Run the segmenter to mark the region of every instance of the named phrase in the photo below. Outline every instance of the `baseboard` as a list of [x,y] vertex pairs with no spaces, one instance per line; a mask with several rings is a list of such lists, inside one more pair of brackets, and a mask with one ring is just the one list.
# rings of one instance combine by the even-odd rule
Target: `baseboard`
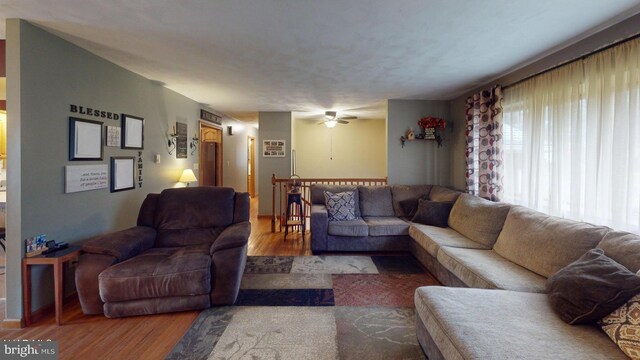
[[4,319],[2,322],[2,328],[5,329],[20,329],[24,328],[24,324],[22,319]]

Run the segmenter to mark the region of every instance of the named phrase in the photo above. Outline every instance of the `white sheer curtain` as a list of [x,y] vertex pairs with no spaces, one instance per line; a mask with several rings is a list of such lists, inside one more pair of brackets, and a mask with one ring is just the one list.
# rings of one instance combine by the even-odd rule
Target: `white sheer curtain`
[[513,86],[504,90],[504,201],[525,205],[550,214],[636,232],[640,232],[640,39],[635,39]]

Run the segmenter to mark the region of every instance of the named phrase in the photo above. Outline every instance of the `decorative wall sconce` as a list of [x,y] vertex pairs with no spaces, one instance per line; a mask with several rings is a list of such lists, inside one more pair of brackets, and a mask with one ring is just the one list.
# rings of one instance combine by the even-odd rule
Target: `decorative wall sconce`
[[176,132],[175,126],[174,124],[172,132],[169,133],[167,143],[169,156],[174,154],[172,153],[176,148],[176,140],[178,136]]
[[233,134],[233,127],[231,126],[227,126],[228,135],[232,136]]
[[194,154],[197,149],[197,147],[199,140],[197,132],[196,132],[191,140],[190,145],[191,151],[191,155],[195,155]]

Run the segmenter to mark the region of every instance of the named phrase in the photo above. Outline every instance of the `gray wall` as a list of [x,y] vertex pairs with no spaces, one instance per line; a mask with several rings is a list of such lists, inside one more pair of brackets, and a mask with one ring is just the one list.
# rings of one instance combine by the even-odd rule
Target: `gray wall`
[[[223,130],[223,186],[228,187],[233,187],[236,191],[243,192],[248,192],[247,172],[248,164],[248,142],[247,137],[252,136],[257,139],[258,135],[258,129],[236,120],[223,116],[222,122]],[[233,135],[229,135],[227,131],[227,126],[233,126]],[[259,159],[257,155],[258,147],[256,146],[256,161],[255,166],[258,167]],[[258,192],[258,186],[256,181],[256,192]]]
[[455,123],[461,125],[454,128],[454,134],[451,165],[452,171],[452,185],[463,190],[465,186],[465,125],[465,106],[467,97],[481,90],[490,88],[496,84],[506,86],[532,75],[566,62],[575,59],[612,44],[640,33],[640,13],[626,20],[612,26],[576,43],[501,77],[490,83],[486,84],[450,101],[450,108],[451,118]]
[[[258,168],[259,170],[259,215],[272,215],[272,189],[271,178],[273,173],[279,178],[285,178],[291,175],[292,118],[290,112],[259,112],[259,135],[257,141],[256,156],[259,160]],[[282,158],[273,158],[263,157],[262,150],[262,140],[286,140],[286,156]]]
[[[177,159],[167,153],[166,134],[175,121],[187,122],[190,138],[198,126],[200,104],[105,60],[24,21],[7,20],[8,72],[8,210],[7,319],[20,319],[22,313],[20,260],[23,255],[23,239],[39,234],[47,234],[49,239],[74,243],[95,235],[135,225],[138,209],[146,194],[175,186],[182,169],[197,163],[197,151],[186,159]],[[79,162],[68,162],[68,117],[73,116],[102,121],[107,125],[121,125],[116,121],[69,113],[70,103],[113,112],[135,115],[145,118],[143,161],[144,187],[116,193],[104,189],[68,194],[64,194],[64,165],[108,164],[110,156],[137,156],[137,151],[105,147],[103,161]],[[53,302],[52,270],[38,267],[33,274],[33,310]],[[242,166],[235,166],[234,152],[235,140],[225,137],[225,157],[230,156],[229,170],[224,172],[226,186],[242,184],[234,172],[242,170]],[[73,288],[73,272],[69,271],[66,278],[67,292]],[[153,158],[155,154],[161,154],[161,164],[154,164]],[[246,167],[244,185],[246,190]]]
[[[388,100],[387,119],[387,175],[389,184],[431,184],[450,185],[450,156],[452,145],[451,129],[454,124],[449,120],[449,104],[445,101],[413,100]],[[403,149],[400,139],[411,126],[416,133],[421,132],[417,123],[424,116],[431,116],[444,118],[448,121],[447,128],[443,134],[444,139],[443,146],[439,148],[435,141],[416,140],[406,142]]]

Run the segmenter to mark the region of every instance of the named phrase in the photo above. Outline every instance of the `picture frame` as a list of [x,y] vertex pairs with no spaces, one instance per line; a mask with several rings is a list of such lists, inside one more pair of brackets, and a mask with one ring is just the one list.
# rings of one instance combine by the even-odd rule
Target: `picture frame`
[[111,157],[111,192],[116,192],[134,189],[135,187],[135,157],[131,156],[132,157]]
[[103,160],[103,123],[98,121],[69,117],[69,161],[90,161]]
[[126,114],[122,114],[121,119],[121,149],[133,149],[140,150],[144,149],[144,118]]

